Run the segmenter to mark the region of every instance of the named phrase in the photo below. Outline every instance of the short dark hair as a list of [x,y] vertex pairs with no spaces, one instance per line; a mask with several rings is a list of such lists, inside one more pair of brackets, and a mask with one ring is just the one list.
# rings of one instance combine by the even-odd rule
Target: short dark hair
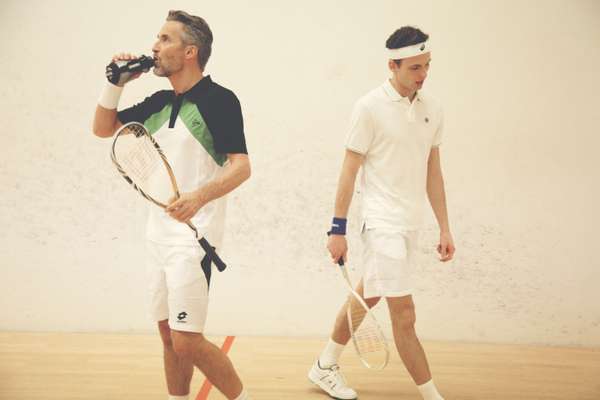
[[[386,42],[386,47],[389,49],[395,49],[413,45],[416,44],[427,41],[429,37],[429,35],[423,32],[418,28],[411,26],[404,26],[395,31],[392,35],[390,35]],[[399,64],[400,66],[401,60],[394,60],[398,66]]]
[[186,45],[195,45],[198,49],[198,63],[200,68],[204,69],[210,57],[212,49],[213,35],[207,22],[202,18],[197,16],[191,15],[184,11],[178,10],[170,10],[166,19],[168,21],[177,21],[183,24],[183,28],[184,32],[182,40]]

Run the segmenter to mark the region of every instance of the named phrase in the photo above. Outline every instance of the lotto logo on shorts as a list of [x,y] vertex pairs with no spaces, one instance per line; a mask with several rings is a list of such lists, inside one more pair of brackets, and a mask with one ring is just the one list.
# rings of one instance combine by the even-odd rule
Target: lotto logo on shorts
[[188,314],[185,312],[180,312],[177,317],[178,319],[178,321],[176,322],[182,323],[186,323],[186,321],[184,321]]

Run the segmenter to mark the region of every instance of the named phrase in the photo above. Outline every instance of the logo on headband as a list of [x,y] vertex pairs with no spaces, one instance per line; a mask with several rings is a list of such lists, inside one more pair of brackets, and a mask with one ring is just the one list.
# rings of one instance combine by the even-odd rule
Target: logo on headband
[[430,48],[429,42],[416,43],[416,44],[403,47],[399,48],[392,49],[388,48],[388,59],[396,60],[413,57],[431,51],[431,46]]

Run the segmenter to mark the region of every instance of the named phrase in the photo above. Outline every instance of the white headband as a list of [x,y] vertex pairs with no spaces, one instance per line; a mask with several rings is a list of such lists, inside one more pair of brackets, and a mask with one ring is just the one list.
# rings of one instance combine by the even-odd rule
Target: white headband
[[397,60],[411,57],[430,52],[431,50],[431,45],[429,41],[418,43],[413,45],[395,49],[388,49],[388,58],[393,60]]

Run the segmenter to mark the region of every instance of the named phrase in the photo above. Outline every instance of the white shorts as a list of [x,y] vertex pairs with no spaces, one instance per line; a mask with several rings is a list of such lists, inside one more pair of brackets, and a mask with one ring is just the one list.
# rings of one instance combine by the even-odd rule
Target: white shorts
[[368,228],[363,230],[361,236],[363,243],[363,261],[365,268],[363,279],[365,298],[378,297],[398,297],[412,294],[413,288],[412,277],[418,246],[418,231],[398,232],[380,228]]
[[174,330],[199,333],[203,331],[207,315],[209,285],[212,268],[212,263],[201,263],[205,254],[200,246],[179,246],[159,244],[151,241],[147,241],[147,268],[149,279],[149,285],[150,313],[153,320],[160,321],[168,319],[170,328]]

